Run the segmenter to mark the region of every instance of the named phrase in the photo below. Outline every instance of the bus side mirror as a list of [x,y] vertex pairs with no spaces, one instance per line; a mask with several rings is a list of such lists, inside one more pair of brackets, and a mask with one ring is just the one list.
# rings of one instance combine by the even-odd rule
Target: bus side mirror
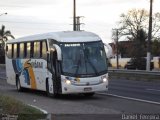
[[6,51],[8,51],[8,44],[6,47]]
[[108,59],[112,57],[113,57],[112,48],[111,46],[104,43],[104,47],[106,54],[106,55]]
[[62,59],[62,54],[61,49],[58,45],[54,44],[53,46],[56,50],[57,54],[57,60],[61,61]]

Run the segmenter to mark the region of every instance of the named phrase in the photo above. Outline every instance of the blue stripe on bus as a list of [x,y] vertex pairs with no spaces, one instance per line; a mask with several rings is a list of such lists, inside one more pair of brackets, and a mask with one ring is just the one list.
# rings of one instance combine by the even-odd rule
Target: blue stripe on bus
[[16,65],[18,73],[20,73],[22,71],[23,67],[20,59],[17,59],[16,61]]
[[30,85],[30,81],[29,74],[27,69],[24,69],[22,75],[23,73],[25,80],[25,84],[26,82],[29,86]]

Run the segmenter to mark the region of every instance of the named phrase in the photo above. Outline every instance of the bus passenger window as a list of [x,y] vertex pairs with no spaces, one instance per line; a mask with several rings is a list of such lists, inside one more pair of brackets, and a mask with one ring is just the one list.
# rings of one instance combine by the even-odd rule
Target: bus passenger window
[[24,56],[22,57],[26,58],[27,56],[27,43],[24,43]]
[[30,58],[31,48],[31,43],[27,43],[27,58]]
[[17,43],[17,58],[19,58],[20,50],[20,45],[21,44]]
[[40,42],[34,42],[34,58],[39,58],[40,56]]
[[14,44],[12,44],[12,50],[11,54],[12,52],[11,58],[13,58],[14,54]]
[[19,57],[22,58],[24,57],[24,43],[20,43],[20,52]]
[[42,46],[43,48],[42,44],[42,40],[40,43],[40,58],[42,58]]
[[13,58],[17,58],[17,44],[14,44],[14,53]]
[[12,44],[7,44],[7,55],[10,59],[12,56]]
[[47,49],[46,42],[44,40],[42,43],[42,57],[43,59],[47,59]]
[[30,58],[33,58],[34,56],[34,42],[31,42],[31,46],[30,49],[31,47],[30,52]]

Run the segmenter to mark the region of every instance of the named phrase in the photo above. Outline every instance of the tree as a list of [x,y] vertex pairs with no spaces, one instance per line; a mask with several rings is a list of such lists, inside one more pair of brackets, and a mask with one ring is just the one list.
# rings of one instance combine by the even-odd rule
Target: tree
[[5,27],[3,24],[0,30],[0,64],[4,64],[5,62],[5,56],[4,58],[5,53],[4,49],[5,43],[8,39],[8,37],[10,37],[14,39],[14,37],[9,30],[6,30],[5,32]]
[[[135,57],[137,58],[146,56],[146,43],[148,36],[148,31],[149,23],[148,25],[149,19],[149,12],[147,10],[143,9],[132,9],[127,12],[127,14],[121,14],[120,19],[120,21],[118,23],[119,38],[122,37],[126,40],[132,41],[133,45],[133,48],[130,49],[130,52],[135,59]],[[152,34],[152,40],[159,39],[160,37],[159,35],[160,31],[160,13],[155,13],[152,18],[153,20],[152,25],[153,23]]]
[[3,48],[5,44],[5,43],[8,39],[8,37],[10,37],[14,39],[14,37],[9,30],[6,30],[5,32],[5,26],[3,24],[0,30],[0,41],[2,45]]
[[143,29],[139,29],[141,30],[138,30],[136,34],[136,38],[134,38],[133,43],[134,44],[133,49],[135,49],[131,52],[134,52],[132,54],[134,59],[135,58],[139,60],[141,57],[145,57],[146,55],[146,47],[147,49],[146,43],[146,39],[147,35],[145,31]]
[[[129,10],[127,14],[122,13],[120,17],[122,19],[119,22],[119,26],[120,36],[126,36],[127,34],[127,38],[130,40],[132,40],[136,38],[137,36],[138,31],[143,28],[144,32],[148,33],[148,29],[149,15],[148,11],[144,10],[146,9],[142,9],[136,10],[138,9],[131,9],[133,10]],[[159,31],[160,33],[160,13],[155,13],[153,16],[153,23],[152,38],[155,38],[160,37],[160,36],[158,36]],[[146,38],[146,40],[148,36],[147,34]]]
[[152,55],[155,56],[160,56],[160,39],[158,40],[159,39],[155,39],[154,41],[153,39],[152,46]]

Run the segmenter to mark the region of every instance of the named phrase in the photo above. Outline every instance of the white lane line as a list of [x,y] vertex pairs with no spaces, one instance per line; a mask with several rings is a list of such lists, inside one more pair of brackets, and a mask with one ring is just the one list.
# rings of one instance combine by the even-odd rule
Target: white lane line
[[6,74],[6,72],[0,72],[0,74]]
[[153,104],[160,105],[160,102],[158,102],[146,100],[134,98],[122,96],[112,94],[98,93],[97,94],[111,96],[121,98],[129,100],[134,100],[135,101],[148,103]]
[[148,91],[156,91],[160,92],[160,90],[156,89],[145,89]]
[[4,77],[1,77],[0,75],[0,79],[2,79],[6,80],[8,78]]

